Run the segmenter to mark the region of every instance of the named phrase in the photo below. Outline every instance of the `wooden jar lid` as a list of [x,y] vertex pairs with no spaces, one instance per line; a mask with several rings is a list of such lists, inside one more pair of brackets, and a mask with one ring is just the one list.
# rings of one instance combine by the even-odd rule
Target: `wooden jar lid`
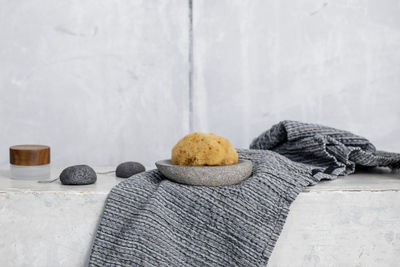
[[10,163],[14,165],[27,166],[45,165],[50,163],[50,147],[43,145],[18,145],[10,147]]

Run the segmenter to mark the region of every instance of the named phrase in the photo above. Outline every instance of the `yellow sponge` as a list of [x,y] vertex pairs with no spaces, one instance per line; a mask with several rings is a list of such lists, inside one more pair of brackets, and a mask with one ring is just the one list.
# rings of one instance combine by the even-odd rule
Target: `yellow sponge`
[[236,164],[238,161],[238,156],[237,152],[228,139],[216,135],[212,133],[207,134],[199,132],[194,132],[183,137],[172,149],[172,163],[175,165],[200,166],[209,165],[227,165]]

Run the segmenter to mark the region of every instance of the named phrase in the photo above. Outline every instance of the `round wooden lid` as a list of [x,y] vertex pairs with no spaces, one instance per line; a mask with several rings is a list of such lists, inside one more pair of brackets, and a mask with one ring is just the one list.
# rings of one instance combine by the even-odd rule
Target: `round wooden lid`
[[10,163],[14,165],[27,166],[44,165],[50,163],[50,147],[43,145],[18,145],[10,147]]

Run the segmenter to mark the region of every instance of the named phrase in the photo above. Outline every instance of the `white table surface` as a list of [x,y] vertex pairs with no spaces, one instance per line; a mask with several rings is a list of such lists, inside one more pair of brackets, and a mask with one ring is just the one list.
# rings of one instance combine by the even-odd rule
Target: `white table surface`
[[[400,174],[381,167],[370,172],[358,173],[331,181],[323,181],[313,187],[308,187],[301,193],[293,204],[282,233],[270,260],[269,266],[392,266],[400,261]],[[107,195],[113,186],[125,179],[116,178],[114,174],[99,174],[96,184],[81,186],[64,186],[58,181],[51,183],[40,183],[32,181],[10,179],[8,169],[1,169],[0,177],[0,266],[85,266],[97,224]],[[59,168],[52,168],[52,177],[57,177],[62,170]],[[99,172],[111,170],[114,168],[94,168]]]
[[[8,169],[0,169],[0,192],[20,192],[18,193],[27,192],[35,192],[42,193],[57,192],[61,192],[71,194],[81,193],[102,194],[108,194],[113,186],[124,180],[123,178],[117,178],[114,173],[106,174],[97,174],[97,180],[95,184],[87,185],[83,185],[79,186],[75,185],[66,186],[61,184],[60,180],[55,181],[51,183],[40,183],[35,180],[22,180],[10,179],[10,174]],[[62,168],[51,168],[51,178],[55,178],[58,177],[62,170]],[[99,167],[94,169],[97,172],[101,172],[112,171],[114,168],[106,167]]]
[[[347,176],[341,176],[332,181],[322,181],[314,186],[307,187],[303,192],[334,191],[400,191],[400,171],[391,171],[387,168],[377,168],[367,172],[360,172]],[[10,179],[9,169],[0,169],[0,192],[61,192],[74,194],[75,193],[86,193],[107,194],[114,186],[125,179],[115,177],[114,173],[106,174],[98,174],[98,179],[96,183],[91,185],[75,186],[66,186],[61,184],[59,180],[52,183],[40,183],[30,180],[20,180]],[[52,168],[51,173],[51,177],[57,177],[61,172],[63,168]],[[112,171],[113,167],[97,167],[94,171],[99,172]],[[147,170],[155,168],[147,167]]]

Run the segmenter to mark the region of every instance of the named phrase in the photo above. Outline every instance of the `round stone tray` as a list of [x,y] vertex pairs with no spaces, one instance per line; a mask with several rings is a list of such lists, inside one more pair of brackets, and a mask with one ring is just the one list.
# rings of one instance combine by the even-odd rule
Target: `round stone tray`
[[251,161],[247,160],[239,160],[237,164],[218,166],[191,166],[173,165],[170,159],[166,160],[161,160],[156,162],[155,164],[160,172],[165,176],[171,180],[180,183],[190,185],[213,186],[219,186],[237,184],[249,178],[252,172],[253,165]]

